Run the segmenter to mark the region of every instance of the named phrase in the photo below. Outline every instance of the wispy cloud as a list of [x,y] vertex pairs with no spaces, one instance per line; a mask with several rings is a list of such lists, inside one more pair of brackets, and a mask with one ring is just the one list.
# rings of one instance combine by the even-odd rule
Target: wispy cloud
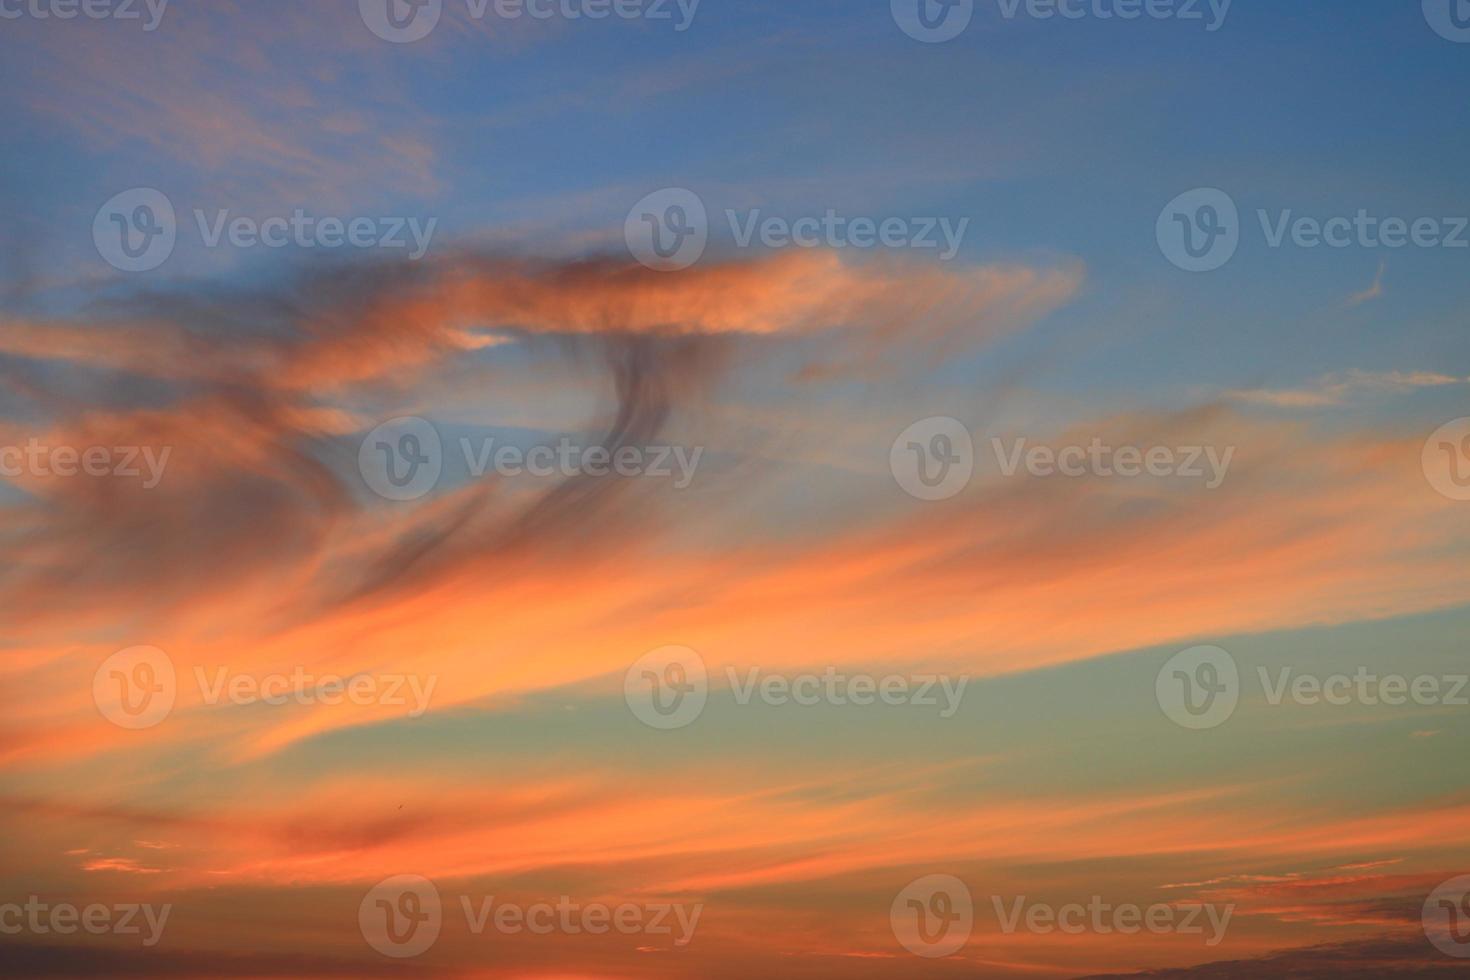
[[1386,263],[1380,262],[1372,284],[1367,288],[1350,296],[1348,306],[1357,306],[1379,298],[1384,294],[1384,274],[1386,270]]
[[1462,378],[1437,372],[1417,371],[1372,371],[1355,370],[1343,373],[1327,375],[1303,387],[1287,389],[1237,389],[1224,393],[1231,400],[1283,408],[1313,408],[1340,405],[1362,395],[1402,392],[1470,383],[1470,378]]

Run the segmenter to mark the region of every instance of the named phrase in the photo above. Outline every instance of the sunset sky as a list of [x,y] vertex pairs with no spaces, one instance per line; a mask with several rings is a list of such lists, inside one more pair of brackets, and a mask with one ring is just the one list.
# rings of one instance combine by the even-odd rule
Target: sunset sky
[[[563,0],[491,1],[215,0],[0,0],[0,962],[4,976],[683,978],[1447,977],[1470,968],[1470,213],[1470,1],[1155,0],[1169,15],[1115,16],[1130,0],[1060,0],[1075,18],[1020,0],[631,0]],[[1202,929],[1035,928],[1024,912],[1094,905],[1194,914]],[[545,906],[626,911],[637,928],[517,927]],[[106,908],[95,932],[50,915]],[[630,472],[598,473],[591,449],[626,458]],[[532,471],[562,446],[580,463]]]

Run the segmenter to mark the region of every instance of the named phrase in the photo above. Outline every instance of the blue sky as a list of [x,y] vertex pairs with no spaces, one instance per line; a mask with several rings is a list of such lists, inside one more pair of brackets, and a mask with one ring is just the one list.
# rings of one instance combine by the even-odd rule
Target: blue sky
[[[258,49],[293,87],[349,101],[363,124],[414,133],[434,148],[429,180],[335,182],[329,172],[291,184],[262,210],[333,209],[333,191],[350,188],[353,212],[435,216],[443,240],[491,233],[562,251],[614,235],[631,201],[663,185],[694,188],[717,215],[727,207],[796,217],[833,208],[850,215],[970,217],[963,258],[1084,262],[1088,285],[1053,326],[1063,347],[1086,348],[1088,330],[1106,330],[1110,349],[1062,371],[1056,382],[1072,391],[1097,375],[1137,382],[1194,372],[1221,386],[1285,385],[1372,363],[1424,371],[1467,355],[1455,315],[1467,288],[1457,250],[1267,249],[1253,215],[1258,208],[1324,217],[1357,211],[1409,217],[1470,212],[1462,174],[1467,157],[1464,50],[1430,31],[1415,6],[1368,3],[1235,4],[1213,34],[1197,22],[1005,19],[997,5],[981,3],[967,32],[944,44],[921,44],[899,32],[882,3],[706,4],[682,34],[670,24],[567,22],[492,35],[441,31],[414,45],[354,45],[340,55],[307,37],[261,38]],[[98,145],[76,131],[86,113],[113,114],[112,126],[147,124],[146,106],[78,106],[75,117],[40,104],[89,99],[85,89],[47,94],[45,80],[61,66],[44,42],[6,59],[5,82],[18,90],[39,76],[41,88],[0,107],[10,139],[0,155],[0,191],[27,247],[40,238],[76,272],[100,272],[88,238],[92,205],[131,185],[159,186],[186,207],[226,208],[233,161],[203,170],[186,156],[159,160],[141,133],[114,132]],[[1197,185],[1226,188],[1250,218],[1238,258],[1216,275],[1186,275],[1159,259],[1152,223],[1164,201]],[[253,256],[194,262],[185,245],[158,281],[175,281],[261,260]],[[285,127],[313,128],[312,112],[260,101],[257,115]],[[1373,283],[1383,262],[1385,296],[1365,309],[1346,309],[1346,299]],[[371,175],[373,150],[364,144],[349,170]],[[146,86],[147,60],[130,68],[131,84]],[[97,32],[116,23],[60,25]],[[179,8],[193,22],[210,14]]]

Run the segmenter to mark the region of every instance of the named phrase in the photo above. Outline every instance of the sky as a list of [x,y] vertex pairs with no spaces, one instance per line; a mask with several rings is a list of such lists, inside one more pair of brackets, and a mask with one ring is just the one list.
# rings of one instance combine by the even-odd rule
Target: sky
[[673,978],[1452,977],[1470,961],[1470,657],[1470,275],[1470,5],[1463,0],[1146,0],[428,0],[0,0],[0,897],[0,953],[10,976]]

